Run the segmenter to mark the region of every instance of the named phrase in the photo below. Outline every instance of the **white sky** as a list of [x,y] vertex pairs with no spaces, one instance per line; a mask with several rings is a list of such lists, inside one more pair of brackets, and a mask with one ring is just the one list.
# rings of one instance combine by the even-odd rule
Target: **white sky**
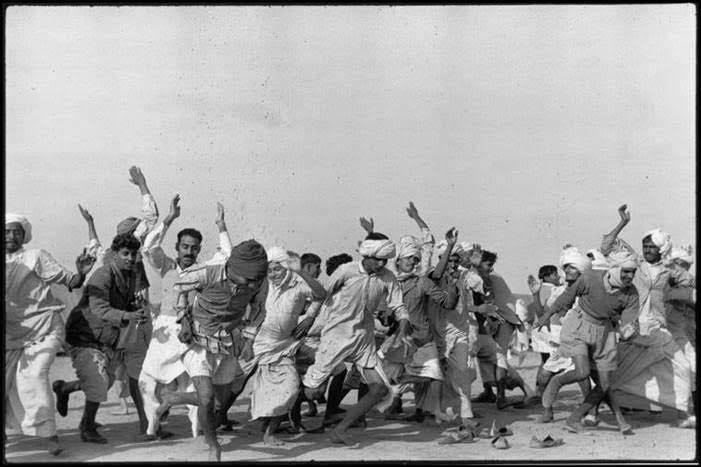
[[102,242],[109,245],[119,219],[139,213],[138,189],[128,182],[128,166],[141,166],[164,216],[173,193],[181,193],[182,214],[165,244],[170,252],[178,229],[195,226],[205,234],[204,259],[216,248],[215,201],[224,202],[233,242],[254,236],[265,245],[279,244],[300,252],[313,251],[323,257],[353,251],[362,234],[357,217],[374,217],[377,230],[394,237],[418,231],[403,210],[412,199],[439,240],[452,224],[460,228],[461,240],[476,241],[499,254],[497,267],[516,292],[526,292],[525,276],[546,263],[556,263],[562,244],[573,243],[583,249],[594,247],[618,219],[616,206],[628,202],[634,218],[622,236],[637,246],[645,230],[661,226],[679,243],[695,242],[695,95],[696,13],[693,5],[310,7],[11,7],[6,19],[6,210],[28,215],[36,230],[30,246],[45,248],[70,267],[88,235],[75,204],[82,203],[93,213]]

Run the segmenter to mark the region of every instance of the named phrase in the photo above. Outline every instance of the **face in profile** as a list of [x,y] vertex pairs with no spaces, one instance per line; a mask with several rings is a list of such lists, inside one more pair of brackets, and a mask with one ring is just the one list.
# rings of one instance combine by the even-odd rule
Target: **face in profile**
[[320,276],[321,272],[321,264],[319,263],[306,263],[303,268],[304,272],[311,276],[312,278],[316,279]]

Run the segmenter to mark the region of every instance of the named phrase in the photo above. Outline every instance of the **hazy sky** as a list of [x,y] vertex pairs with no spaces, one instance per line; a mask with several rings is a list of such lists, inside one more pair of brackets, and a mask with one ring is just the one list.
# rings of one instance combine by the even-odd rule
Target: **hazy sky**
[[476,241],[499,254],[498,269],[516,292],[526,292],[525,276],[545,263],[555,263],[565,242],[589,249],[618,221],[616,206],[628,202],[633,218],[623,237],[638,246],[644,231],[660,226],[681,243],[695,240],[695,10],[693,5],[568,6],[138,7],[11,7],[6,14],[6,210],[26,214],[34,224],[32,247],[44,247],[70,268],[88,233],[76,207],[80,201],[93,213],[102,242],[109,245],[118,221],[139,211],[138,189],[128,182],[128,166],[141,166],[164,217],[173,193],[181,193],[182,215],[165,242],[170,252],[178,229],[195,226],[205,234],[203,257],[210,257],[216,245],[215,201],[224,203],[233,242],[254,236],[265,245],[279,244],[299,252],[314,251],[324,258],[342,252],[352,253],[362,235],[358,217],[374,217],[377,230],[394,237],[418,231],[404,209],[412,199],[438,238],[452,225],[459,227],[461,240]]

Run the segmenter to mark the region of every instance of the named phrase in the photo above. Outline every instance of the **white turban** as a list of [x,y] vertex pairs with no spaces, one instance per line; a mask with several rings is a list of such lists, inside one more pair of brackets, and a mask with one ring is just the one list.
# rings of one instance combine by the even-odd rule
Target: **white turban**
[[659,249],[662,257],[666,257],[672,248],[671,235],[657,228],[647,232],[644,234],[643,238],[650,236],[653,242]]
[[6,219],[6,226],[10,223],[20,223],[24,233],[23,245],[30,242],[32,238],[32,229],[31,224],[26,217],[16,214],[6,213],[5,217]]
[[605,270],[609,269],[609,264],[602,252],[597,249],[591,249],[587,251],[587,255],[591,254],[594,258],[592,261],[592,269],[597,270]]
[[611,268],[638,268],[639,259],[637,255],[625,249],[621,249],[613,252],[608,255],[607,259]]
[[389,259],[395,256],[396,252],[395,244],[390,240],[364,240],[360,245],[358,251],[361,256],[366,257],[372,257],[380,259]]
[[[437,256],[442,256],[446,252],[448,245],[446,240],[442,240],[435,245],[435,252]],[[451,252],[451,255],[456,254],[461,256],[465,253],[464,248],[462,243],[457,243],[459,244],[455,244]]]
[[591,269],[592,267],[592,263],[591,259],[579,251],[576,247],[569,246],[565,248],[561,253],[559,261],[562,268],[569,264],[576,268],[581,273]]
[[416,238],[412,236],[404,236],[400,238],[398,247],[397,258],[416,257],[421,259],[421,251]]
[[282,248],[278,246],[274,246],[266,250],[268,258],[268,262],[276,262],[280,263],[287,268],[287,262],[289,261],[290,257],[286,249]]
[[690,264],[694,263],[693,247],[690,245],[680,245],[682,246],[672,248],[669,255],[669,261],[680,260]]

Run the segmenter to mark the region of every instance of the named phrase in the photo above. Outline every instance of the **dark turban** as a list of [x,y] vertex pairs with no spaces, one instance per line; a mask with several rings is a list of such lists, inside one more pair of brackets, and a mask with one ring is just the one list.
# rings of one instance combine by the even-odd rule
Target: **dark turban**
[[243,242],[234,247],[227,261],[226,267],[234,273],[250,280],[260,280],[266,276],[268,265],[268,260],[266,252],[263,246],[255,240],[251,239]]

